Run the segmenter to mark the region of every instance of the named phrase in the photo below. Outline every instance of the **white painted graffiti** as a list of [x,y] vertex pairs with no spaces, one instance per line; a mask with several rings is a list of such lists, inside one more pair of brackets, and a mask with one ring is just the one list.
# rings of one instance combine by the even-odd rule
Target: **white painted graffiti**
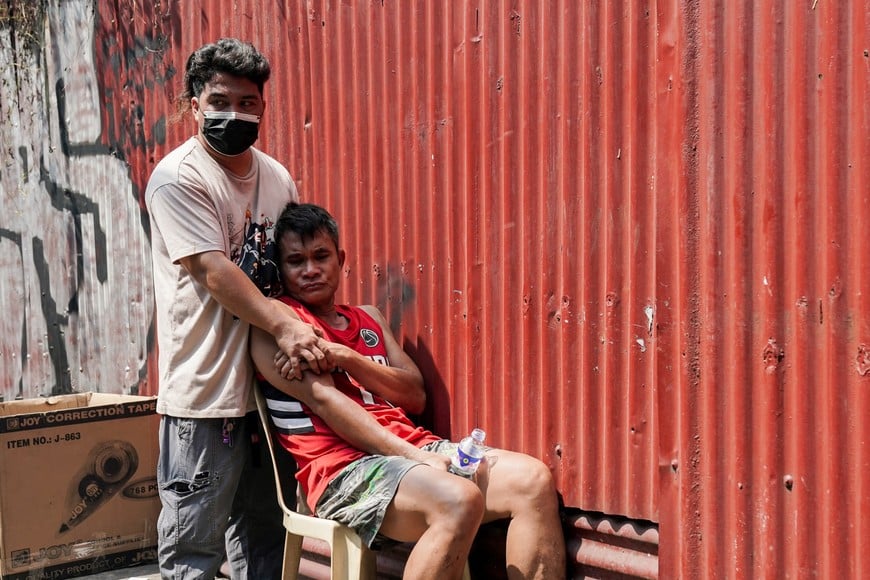
[[6,28],[0,30],[0,285],[0,394],[6,400],[73,391],[130,392],[137,389],[146,373],[149,329],[152,318],[152,294],[148,238],[127,163],[99,144],[103,128],[94,52],[94,6],[91,0],[48,1],[42,51],[29,50]]

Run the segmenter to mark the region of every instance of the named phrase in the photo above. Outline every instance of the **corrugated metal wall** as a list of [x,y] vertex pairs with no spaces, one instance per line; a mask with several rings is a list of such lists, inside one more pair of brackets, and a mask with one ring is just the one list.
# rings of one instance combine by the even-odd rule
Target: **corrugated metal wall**
[[868,1],[814,2],[729,2],[661,6],[662,21],[673,26],[668,32],[675,51],[661,44],[662,64],[673,72],[676,91],[660,101],[671,116],[669,140],[680,145],[673,158],[659,165],[660,218],[674,207],[680,222],[664,221],[657,234],[662,257],[657,302],[671,301],[656,371],[660,410],[662,569],[681,577],[784,577],[863,578],[870,574],[867,554],[870,453],[868,446],[868,301],[867,227],[870,216],[870,134]]
[[[870,219],[870,1],[672,2],[472,1],[103,2],[88,20],[88,1],[52,2],[47,82],[4,68],[3,143],[19,143],[1,172],[6,208],[1,228],[5,311],[21,314],[1,325],[3,395],[38,392],[34,377],[62,371],[62,356],[40,367],[40,327],[61,346],[75,337],[75,354],[100,371],[107,369],[95,329],[104,318],[117,334],[119,300],[136,306],[149,289],[137,290],[137,245],[123,246],[127,275],[99,277],[100,236],[66,236],[81,255],[80,290],[107,297],[114,311],[87,310],[86,321],[51,314],[69,297],[64,289],[31,318],[21,297],[49,287],[51,268],[30,268],[32,244],[14,233],[43,231],[49,223],[21,197],[44,179],[34,169],[24,178],[14,169],[40,157],[21,135],[39,135],[40,122],[56,146],[71,135],[52,126],[54,101],[39,91],[63,78],[67,104],[98,89],[101,106],[77,108],[78,134],[97,128],[101,147],[52,150],[50,169],[104,153],[126,161],[130,172],[72,190],[141,194],[153,163],[190,133],[190,123],[168,123],[187,53],[203,42],[225,34],[251,38],[275,65],[261,145],[290,167],[306,199],[325,204],[340,218],[349,255],[345,299],[380,304],[426,374],[432,398],[425,420],[442,433],[459,436],[476,424],[488,429],[492,443],[532,453],[552,465],[569,508],[609,514],[574,516],[576,575],[596,574],[585,566],[608,565],[598,544],[618,537],[647,546],[615,553],[623,574],[649,575],[649,562],[631,554],[658,553],[660,578],[802,577],[859,578],[870,574],[867,553],[870,475],[869,427],[870,321],[865,293],[870,278],[864,247]],[[149,392],[153,354],[130,339],[134,383]],[[9,84],[30,95],[36,121],[10,107]],[[74,226],[84,207],[116,207],[112,196],[94,205],[68,205],[58,218]],[[92,26],[96,88],[74,65],[88,62],[88,26]],[[28,134],[9,126],[11,118],[34,124]],[[90,110],[100,111],[101,122],[81,125]],[[134,306],[132,322],[150,310]]]

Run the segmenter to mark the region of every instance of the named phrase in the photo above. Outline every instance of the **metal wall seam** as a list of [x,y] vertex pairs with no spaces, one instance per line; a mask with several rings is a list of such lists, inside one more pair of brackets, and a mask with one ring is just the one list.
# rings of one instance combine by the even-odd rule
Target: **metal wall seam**
[[[846,269],[851,275],[853,289],[848,294],[850,318],[854,323],[847,341],[845,360],[855,365],[847,364],[845,381],[832,389],[848,402],[851,414],[846,426],[847,432],[845,467],[848,493],[845,499],[854,505],[845,506],[850,510],[848,545],[851,551],[843,574],[856,578],[870,574],[870,552],[866,548],[870,532],[870,474],[870,422],[861,419],[870,415],[870,298],[865,289],[870,288],[870,262],[866,257],[866,234],[870,229],[870,124],[870,102],[866,97],[870,90],[870,2],[849,2],[845,18],[849,28],[844,40],[844,54],[848,56],[844,64],[846,101],[844,125],[846,129],[845,143],[846,155],[844,173],[847,239],[844,244],[847,249]],[[844,398],[841,391],[844,385],[847,390]]]

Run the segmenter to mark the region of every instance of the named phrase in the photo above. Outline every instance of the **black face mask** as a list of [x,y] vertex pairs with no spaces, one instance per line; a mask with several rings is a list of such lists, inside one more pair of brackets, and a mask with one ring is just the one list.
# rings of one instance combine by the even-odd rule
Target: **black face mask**
[[228,156],[236,156],[242,154],[251,147],[258,138],[259,116],[242,113],[218,111],[203,111],[204,119],[202,134],[209,145],[220,154]]

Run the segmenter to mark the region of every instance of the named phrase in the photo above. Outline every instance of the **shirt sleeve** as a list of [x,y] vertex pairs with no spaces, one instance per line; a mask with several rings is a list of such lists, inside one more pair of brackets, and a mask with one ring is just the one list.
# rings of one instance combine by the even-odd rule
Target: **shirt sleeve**
[[162,185],[153,193],[149,208],[151,220],[162,236],[170,259],[176,264],[182,258],[208,251],[219,251],[227,253],[226,236],[222,230],[217,210],[212,200],[204,190],[191,185],[170,182]]

